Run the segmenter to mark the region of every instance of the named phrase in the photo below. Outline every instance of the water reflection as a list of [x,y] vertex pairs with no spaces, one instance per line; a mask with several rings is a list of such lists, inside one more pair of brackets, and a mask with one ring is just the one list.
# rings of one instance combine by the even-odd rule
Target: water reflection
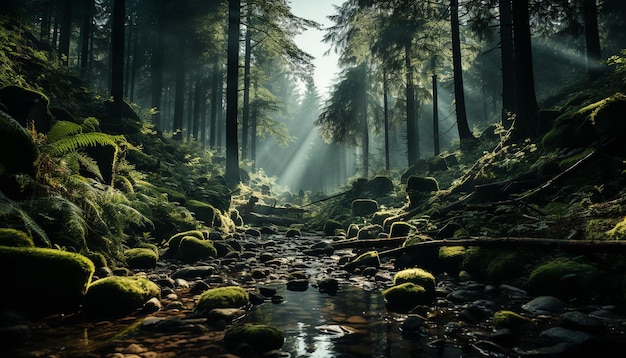
[[[273,288],[286,299],[280,304],[267,303],[253,307],[249,313],[248,322],[272,325],[285,331],[286,339],[282,351],[290,353],[292,357],[317,357],[321,358],[340,357],[457,357],[461,356],[461,350],[451,346],[435,348],[428,346],[425,342],[427,338],[416,335],[409,337],[404,337],[399,329],[404,316],[386,313],[383,297],[377,292],[368,292],[356,287],[345,285],[333,296],[322,294],[312,287],[303,292],[288,291],[284,283],[275,283],[266,285]],[[318,327],[330,325],[342,326],[347,330],[343,336],[329,331],[337,328],[327,326],[325,330]]]

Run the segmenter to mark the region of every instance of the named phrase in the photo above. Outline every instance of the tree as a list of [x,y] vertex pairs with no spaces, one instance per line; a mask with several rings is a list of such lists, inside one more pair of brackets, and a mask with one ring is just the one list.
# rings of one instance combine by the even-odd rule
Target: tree
[[226,166],[225,177],[226,183],[232,186],[236,186],[240,181],[239,164],[237,116],[238,114],[238,87],[239,65],[239,42],[241,15],[241,0],[229,0],[228,42],[227,55],[227,77],[226,118]]
[[72,18],[73,0],[62,0],[60,10],[60,31],[58,51],[59,56],[63,65],[68,66],[69,62],[70,48],[71,37],[72,27]]
[[587,69],[589,78],[593,80],[597,78],[601,73],[602,67],[600,63],[601,57],[601,50],[598,26],[598,13],[596,0],[582,0],[583,2],[582,8],[583,18],[586,49]]
[[122,117],[124,81],[124,48],[125,4],[125,0],[114,0],[111,42],[112,63],[111,78],[111,95],[113,98],[113,117],[114,121],[121,121]]
[[513,26],[511,0],[499,0],[499,16],[500,46],[502,73],[502,112],[501,122],[504,128],[510,128],[509,114],[514,112],[515,108],[515,71],[514,62],[515,56],[513,38]]

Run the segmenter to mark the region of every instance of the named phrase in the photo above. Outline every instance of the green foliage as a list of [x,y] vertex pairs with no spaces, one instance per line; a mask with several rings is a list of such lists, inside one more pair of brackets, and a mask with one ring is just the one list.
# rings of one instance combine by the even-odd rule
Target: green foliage
[[621,76],[624,81],[626,81],[626,49],[622,49],[621,51],[621,55],[614,55],[608,58],[606,62],[610,66],[614,66],[615,68],[616,73]]
[[46,232],[30,215],[27,210],[23,209],[22,206],[28,207],[24,203],[11,200],[0,191],[0,221],[2,225],[21,229],[30,234],[38,246],[51,247],[51,242]]
[[10,295],[0,295],[0,306],[20,309],[30,314],[42,314],[67,312],[77,309],[94,272],[94,265],[89,259],[79,254],[52,249],[23,247],[15,248],[0,246],[0,271],[12,273],[4,277],[4,283],[14,291]]
[[97,318],[114,318],[124,316],[131,313],[135,310],[142,307],[144,303],[153,297],[160,297],[160,288],[156,284],[145,278],[139,277],[132,277],[112,276],[97,280],[90,285],[84,297],[84,308],[87,316]]
[[207,313],[213,309],[218,308],[239,308],[249,304],[249,295],[243,288],[236,286],[228,286],[226,287],[220,287],[207,290],[201,294],[195,306],[194,311],[198,313]]

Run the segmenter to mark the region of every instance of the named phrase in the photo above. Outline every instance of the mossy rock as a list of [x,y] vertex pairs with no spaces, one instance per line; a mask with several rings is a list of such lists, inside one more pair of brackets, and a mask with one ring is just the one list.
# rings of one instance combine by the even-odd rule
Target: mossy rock
[[436,179],[432,177],[414,176],[409,177],[407,182],[406,189],[407,193],[414,192],[423,193],[427,193],[439,191],[439,185]]
[[108,265],[106,257],[101,253],[99,252],[95,252],[91,251],[84,254],[87,258],[91,260],[94,265],[96,269],[98,269],[102,267],[107,267]]
[[370,223],[379,225],[384,226],[384,224],[387,219],[396,215],[396,212],[388,210],[382,210],[375,212]]
[[380,234],[384,232],[383,226],[379,225],[375,225],[371,224],[373,225],[367,225],[363,227],[358,231],[357,236],[358,239],[374,239],[378,238]]
[[401,178],[401,182],[402,184],[406,184],[408,180],[409,177],[414,176],[419,176],[427,174],[428,170],[428,163],[425,159],[421,159],[417,161],[417,163],[410,167],[406,172],[402,174]]
[[266,325],[250,324],[245,324],[229,329],[224,336],[224,346],[229,349],[235,350],[244,345],[251,348],[257,353],[261,353],[273,350],[278,350],[283,346],[285,338],[283,332],[277,328]]
[[410,282],[405,282],[405,283],[391,287],[383,291],[382,294],[386,302],[387,309],[393,312],[403,313],[407,313],[417,306],[429,304],[432,300],[431,296],[427,292],[427,290],[423,287]]
[[161,193],[162,193],[166,194],[169,201],[178,203],[182,205],[185,205],[187,200],[186,195],[183,193],[167,187],[156,187],[157,190]]
[[617,223],[612,229],[607,231],[606,234],[610,239],[621,240],[625,238],[626,238],[626,216],[625,218]]
[[515,312],[507,310],[501,310],[496,312],[493,317],[493,324],[494,330],[503,329],[509,329],[514,332],[518,332],[518,333],[522,330],[531,328],[535,327],[532,321]]
[[234,224],[236,227],[240,227],[244,225],[244,223],[243,219],[240,214],[238,210],[234,209],[230,209],[232,210],[229,210],[229,215],[231,220]]
[[526,274],[525,266],[530,262],[530,259],[524,250],[517,250],[513,251],[503,250],[492,251],[487,262],[484,273],[487,280],[491,282],[498,283],[509,280],[518,279]]
[[421,268],[410,268],[397,272],[394,276],[394,285],[400,285],[404,283],[410,282],[423,287],[429,295],[433,295],[435,290],[435,277],[429,272]]
[[390,237],[405,237],[410,236],[408,235],[417,231],[416,227],[406,222],[402,221],[392,222],[390,229]]
[[0,246],[21,247],[34,247],[35,245],[33,239],[26,233],[20,230],[13,229],[9,228],[0,228]]
[[190,230],[188,231],[182,232],[175,234],[174,235],[170,237],[167,244],[170,250],[174,252],[176,252],[177,251],[181,241],[184,237],[189,236],[194,237],[198,239],[202,240],[206,239],[202,231],[198,230]]
[[181,261],[189,263],[213,257],[217,257],[217,250],[213,244],[213,242],[209,240],[203,240],[190,236],[186,236],[182,238],[176,254],[176,258]]
[[355,238],[357,235],[360,229],[359,225],[352,223],[354,224],[350,224],[346,233],[346,237],[349,238]]
[[[394,264],[396,269],[400,269],[416,267],[421,267],[428,270],[435,271],[439,270],[439,247],[423,247],[417,247],[411,250],[407,250],[398,256]],[[412,235],[403,242],[403,247],[413,246],[418,243],[432,240],[432,238],[426,235]]]
[[8,115],[4,112],[0,111],[0,179],[14,174],[21,173],[27,174],[33,177],[36,175],[36,162],[39,156],[39,152],[32,136],[18,121]]
[[243,307],[249,304],[249,294],[242,288],[238,286],[228,286],[224,287],[213,288],[205,291],[201,294],[195,306],[194,311],[201,314],[207,313],[213,309],[218,308],[238,308]]
[[333,236],[335,235],[337,230],[343,230],[343,226],[339,221],[333,220],[327,220],[324,225],[323,227],[323,231],[326,236]]
[[368,184],[371,193],[377,198],[382,197],[394,191],[394,186],[393,182],[389,177],[385,176],[377,176],[369,181]]
[[221,222],[216,226],[216,218],[219,218],[220,212],[211,204],[196,200],[189,200],[184,204],[191,212],[195,213],[195,217],[206,225],[210,227],[217,226],[221,226]]
[[155,297],[160,298],[160,289],[157,284],[145,278],[133,276],[110,276],[93,282],[88,289],[84,299],[84,306],[86,315],[90,317],[99,318],[113,318],[125,316],[140,308],[151,298]]
[[296,229],[289,229],[286,233],[285,235],[287,238],[300,237],[302,236],[302,234],[300,230]]
[[462,246],[446,246],[439,249],[439,260],[441,264],[442,269],[447,273],[452,276],[456,276],[459,272],[466,252],[466,248]]
[[352,272],[356,269],[360,267],[373,267],[377,268],[380,267],[380,261],[379,256],[377,251],[370,251],[362,254],[357,257],[343,266],[346,271]]
[[40,133],[47,133],[50,129],[50,125],[52,118],[49,108],[50,100],[43,93],[14,85],[10,85],[0,89],[0,102],[6,106],[8,114],[13,118],[19,122],[22,127],[27,128],[31,125]]
[[369,199],[357,199],[353,200],[351,204],[352,216],[358,217],[359,216],[366,216],[370,215],[374,213],[378,210],[378,204],[375,200]]
[[432,157],[428,159],[428,169],[430,173],[447,170],[449,167],[444,157],[438,155]]
[[526,283],[527,287],[532,294],[555,296],[563,299],[578,298],[591,298],[602,293],[607,291],[606,273],[601,270],[591,265],[573,259],[563,258],[536,267],[530,274]]
[[124,252],[124,257],[129,268],[134,269],[147,269],[156,267],[157,262],[159,257],[157,252],[149,248],[144,248],[138,247],[136,248],[129,249]]
[[63,312],[67,312],[77,309],[95,271],[93,263],[83,255],[53,249],[41,248],[16,248],[0,246],[0,272],[4,273],[3,285],[11,290],[10,294],[6,292],[0,296],[0,307],[12,307],[33,315]]

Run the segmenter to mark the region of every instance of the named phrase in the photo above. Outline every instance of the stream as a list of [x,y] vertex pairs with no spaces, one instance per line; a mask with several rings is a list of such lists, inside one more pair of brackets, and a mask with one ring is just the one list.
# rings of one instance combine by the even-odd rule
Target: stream
[[[156,312],[136,314],[111,321],[88,321],[79,313],[52,316],[19,324],[13,333],[23,333],[11,344],[0,347],[0,357],[109,357],[113,358],[160,357],[234,357],[221,345],[224,332],[234,324],[250,323],[267,324],[283,330],[286,340],[281,350],[263,357],[581,357],[593,356],[602,357],[620,356],[626,346],[626,320],[617,307],[588,305],[575,307],[570,304],[539,299],[535,305],[528,304],[535,299],[521,289],[507,285],[496,286],[437,273],[436,297],[432,305],[417,307],[411,315],[389,312],[380,291],[391,286],[394,273],[393,260],[384,261],[379,269],[367,276],[347,273],[339,264],[343,256],[356,254],[349,249],[335,251],[330,255],[308,256],[303,251],[321,241],[322,237],[313,235],[291,238],[276,234],[257,237],[242,234],[237,240],[243,248],[239,259],[215,259],[188,265],[163,257],[154,270],[134,272],[161,284],[163,309]],[[273,298],[257,294],[263,301],[251,306],[231,323],[215,323],[193,313],[198,287],[232,285],[240,285],[251,292],[274,291]],[[493,329],[492,315],[498,310],[511,310],[533,321],[532,327],[516,332]],[[194,265],[214,267],[214,273],[208,276],[173,280],[169,277],[177,270]],[[329,276],[339,282],[339,289],[333,295],[318,291],[318,283]],[[309,283],[296,289],[288,288],[287,282],[294,272],[305,273]],[[565,326],[563,315],[572,312],[583,318]],[[266,271],[267,277],[254,277],[252,272]]]

